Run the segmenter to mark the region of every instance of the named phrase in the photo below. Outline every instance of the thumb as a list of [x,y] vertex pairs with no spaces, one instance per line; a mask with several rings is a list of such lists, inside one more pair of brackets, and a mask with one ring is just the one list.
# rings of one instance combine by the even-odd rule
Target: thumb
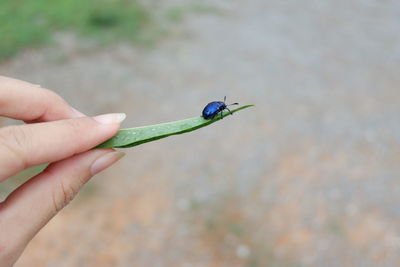
[[115,151],[112,149],[97,149],[88,151],[61,161],[52,164],[42,173],[32,178],[13,192],[0,206],[0,262],[6,262],[13,264],[20,255],[27,244],[33,237],[54,215],[71,201],[85,183],[95,174],[103,170],[114,163],[122,157],[124,153]]

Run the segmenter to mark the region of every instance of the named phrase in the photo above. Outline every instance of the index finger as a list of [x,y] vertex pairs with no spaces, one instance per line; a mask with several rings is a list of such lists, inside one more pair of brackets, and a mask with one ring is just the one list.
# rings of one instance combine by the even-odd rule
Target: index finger
[[38,121],[50,121],[66,119],[77,117],[79,117],[78,113],[69,106],[68,103],[55,93],[47,89],[42,88],[27,82],[22,81],[2,76],[0,76],[0,116],[3,116],[15,119],[22,120],[29,122]]

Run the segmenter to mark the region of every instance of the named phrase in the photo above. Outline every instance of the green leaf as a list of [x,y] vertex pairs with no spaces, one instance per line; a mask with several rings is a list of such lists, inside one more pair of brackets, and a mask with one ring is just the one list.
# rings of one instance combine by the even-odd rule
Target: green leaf
[[[217,115],[214,119],[207,120],[202,117],[197,117],[171,122],[126,129],[122,129],[112,138],[99,145],[95,148],[126,148],[135,146],[167,137],[173,135],[181,134],[193,131],[211,124],[221,119],[221,116]],[[245,105],[230,111],[233,113],[246,108],[254,106],[255,105]],[[223,111],[222,118],[231,114],[227,111]]]

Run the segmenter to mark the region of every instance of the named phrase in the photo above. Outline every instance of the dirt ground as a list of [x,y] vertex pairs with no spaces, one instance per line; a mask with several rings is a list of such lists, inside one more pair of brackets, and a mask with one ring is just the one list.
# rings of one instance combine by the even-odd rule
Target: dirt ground
[[[182,21],[170,25],[170,33],[153,48],[140,48],[122,44],[100,49],[94,48],[68,34],[59,35],[57,46],[24,52],[0,66],[0,73],[33,82],[56,91],[78,109],[91,115],[109,112],[126,112],[128,117],[123,126],[131,127],[198,116],[206,103],[226,97],[229,101],[245,104],[257,104],[255,108],[241,112],[209,127],[182,136],[172,137],[126,150],[127,156],[115,166],[92,180],[75,200],[45,227],[29,246],[16,266],[179,266],[186,267],[209,266],[400,266],[400,74],[400,2],[393,0],[330,0],[322,1],[268,0],[209,1],[219,12],[185,15]],[[180,4],[184,1],[152,1],[161,9]]]

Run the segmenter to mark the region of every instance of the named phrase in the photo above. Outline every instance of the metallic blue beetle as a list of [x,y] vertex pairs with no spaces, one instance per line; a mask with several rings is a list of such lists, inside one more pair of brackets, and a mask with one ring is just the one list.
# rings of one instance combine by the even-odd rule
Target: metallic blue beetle
[[223,103],[222,101],[216,101],[208,103],[205,107],[202,112],[202,115],[204,119],[212,119],[220,113],[221,117],[222,120],[223,116],[223,114],[222,111],[226,109],[230,112],[231,116],[232,114],[232,112],[226,107],[229,106],[234,105],[238,105],[238,103],[234,103],[232,104],[226,105],[225,100],[226,102],[226,97],[225,95]]

